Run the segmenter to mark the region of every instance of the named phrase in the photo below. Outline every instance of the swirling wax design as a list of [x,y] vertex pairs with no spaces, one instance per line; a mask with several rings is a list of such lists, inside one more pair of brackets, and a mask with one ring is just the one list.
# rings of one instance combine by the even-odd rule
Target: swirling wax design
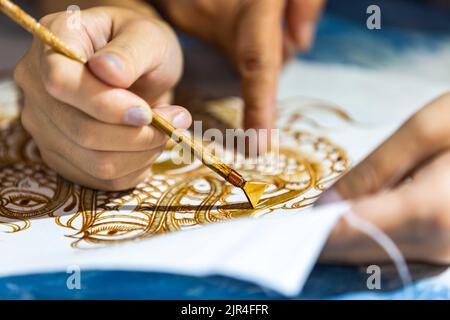
[[[256,217],[267,214],[276,214],[277,209],[298,209],[312,204],[326,185],[341,176],[349,167],[349,161],[344,150],[327,139],[296,128],[296,124],[302,119],[301,110],[286,107],[279,120],[283,144],[276,158],[271,153],[256,162],[242,158],[234,163],[235,168],[249,180],[268,182],[269,186],[255,210],[249,207],[239,189],[232,186],[198,162],[186,165],[173,163],[173,150],[168,148],[152,168],[152,175],[134,189],[122,192],[104,192],[78,186],[60,177],[43,163],[35,144],[23,129],[17,119],[5,119],[1,121],[0,141],[0,238],[32,228],[34,218],[54,219],[56,225],[67,230],[67,236],[73,238],[72,248],[93,248],[128,241],[148,238],[170,232],[198,227],[206,223],[213,223],[244,216]],[[323,112],[336,112],[332,109]]]

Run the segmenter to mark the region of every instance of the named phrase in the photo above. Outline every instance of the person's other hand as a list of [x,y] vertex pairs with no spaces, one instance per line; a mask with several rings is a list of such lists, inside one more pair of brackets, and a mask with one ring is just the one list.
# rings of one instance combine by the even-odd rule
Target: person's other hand
[[275,115],[275,106],[278,74],[284,58],[292,56],[299,50],[307,50],[313,42],[315,31],[315,26],[326,0],[250,0],[246,1],[238,0],[159,0],[159,5],[175,26],[187,33],[214,44],[224,50],[237,67],[242,79],[242,93],[245,104],[245,128],[268,129],[272,128]]
[[81,12],[82,27],[77,31],[65,12],[45,16],[41,22],[80,55],[89,59],[89,68],[56,52],[36,38],[29,51],[15,69],[15,79],[24,92],[24,107],[21,118],[24,127],[34,139],[45,162],[65,178],[89,187],[106,190],[121,190],[133,187],[143,180],[148,173],[151,165],[164,148],[167,139],[162,133],[148,125],[151,121],[150,105],[158,105],[153,110],[171,122],[176,128],[188,128],[191,122],[190,114],[183,108],[168,105],[171,89],[179,79],[182,69],[182,55],[176,36],[168,26],[156,17],[114,7],[98,7]]
[[[432,102],[417,113],[365,160],[346,175],[327,196],[332,199],[332,192],[337,192],[339,196],[345,199],[352,199],[352,212],[362,218],[374,224],[390,236],[408,260],[445,264],[450,263],[450,127],[447,122],[450,117],[450,94],[446,94]],[[354,229],[343,218],[333,231],[322,256],[323,261],[357,262],[370,262],[383,260],[387,258],[383,251],[370,239],[362,235],[359,231]]]

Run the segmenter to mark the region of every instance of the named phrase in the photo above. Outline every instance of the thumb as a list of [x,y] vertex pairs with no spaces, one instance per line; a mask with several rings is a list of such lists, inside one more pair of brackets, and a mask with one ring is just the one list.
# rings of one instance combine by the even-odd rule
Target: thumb
[[450,116],[450,93],[433,101],[413,116],[395,133],[361,163],[354,168],[337,183],[335,188],[340,195],[345,198],[355,198],[381,190],[398,184],[408,174],[432,156],[450,146],[450,129],[445,121],[440,121]]
[[158,68],[162,60],[164,44],[164,41],[161,28],[154,22],[147,20],[126,19],[112,14],[113,23],[111,41],[95,53],[89,61],[90,70],[102,81],[112,86],[122,88],[128,88],[138,79],[143,75]]

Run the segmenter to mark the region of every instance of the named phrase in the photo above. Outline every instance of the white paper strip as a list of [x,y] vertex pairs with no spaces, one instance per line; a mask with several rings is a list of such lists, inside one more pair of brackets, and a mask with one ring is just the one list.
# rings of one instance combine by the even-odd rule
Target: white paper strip
[[[69,266],[77,265],[82,270],[95,269],[130,270],[170,272],[196,276],[213,275],[224,275],[253,282],[286,295],[295,295],[301,290],[332,228],[340,216],[347,208],[345,202],[337,205],[325,206],[319,209],[312,208],[295,212],[281,211],[274,215],[253,219],[239,219],[189,231],[172,233],[146,241],[123,244],[100,249],[79,251],[68,250],[66,241],[51,241],[55,237],[45,229],[45,220],[37,221],[34,227],[23,241],[0,241],[0,250],[2,257],[0,264],[0,276],[55,271],[65,272]],[[47,246],[40,249],[32,245],[34,238]]]

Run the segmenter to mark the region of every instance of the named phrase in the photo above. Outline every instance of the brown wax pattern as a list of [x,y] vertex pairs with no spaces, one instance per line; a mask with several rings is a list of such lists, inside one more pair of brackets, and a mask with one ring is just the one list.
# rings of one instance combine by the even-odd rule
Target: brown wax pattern
[[[344,150],[327,139],[296,128],[303,118],[298,108],[286,108],[280,113],[281,133],[283,143],[276,168],[263,161],[257,165],[244,159],[233,166],[246,179],[265,182],[269,185],[256,208],[251,208],[242,196],[240,189],[228,183],[198,161],[190,164],[174,163],[171,158],[163,155],[152,167],[152,174],[136,188],[122,192],[106,192],[85,188],[74,184],[60,177],[43,163],[35,144],[23,129],[17,119],[7,119],[0,122],[0,240],[33,227],[33,219],[53,219],[57,227],[65,228],[67,236],[73,238],[72,244],[73,248],[93,248],[128,241],[146,239],[166,233],[199,227],[206,223],[213,223],[244,216],[256,217],[272,213],[278,209],[297,209],[311,205],[328,183],[340,177],[349,167],[349,161]],[[168,155],[173,144],[164,153]],[[323,110],[337,114],[334,110]]]

